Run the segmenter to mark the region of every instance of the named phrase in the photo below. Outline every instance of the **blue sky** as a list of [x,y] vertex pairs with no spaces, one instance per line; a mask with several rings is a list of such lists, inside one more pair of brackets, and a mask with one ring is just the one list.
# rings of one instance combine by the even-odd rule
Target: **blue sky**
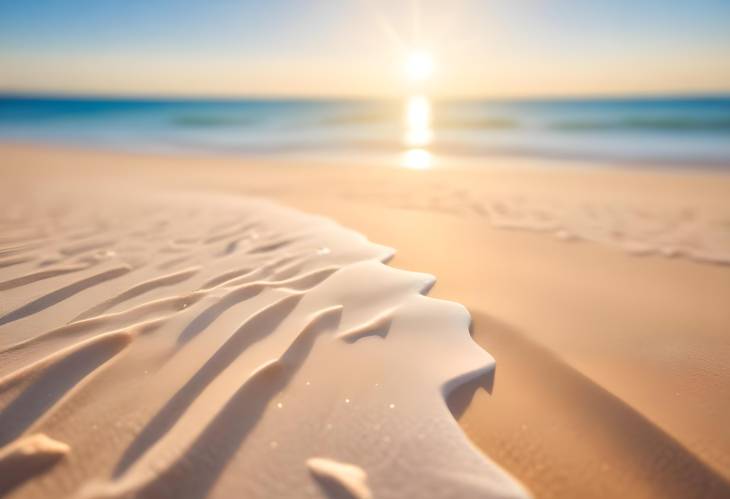
[[397,95],[407,90],[401,67],[410,50],[425,50],[433,54],[437,67],[427,92],[457,96],[564,95],[707,92],[730,92],[730,0],[669,1],[647,0],[457,0],[453,1],[337,0],[199,1],[189,0],[21,0],[0,0],[0,91],[142,94],[264,95]]

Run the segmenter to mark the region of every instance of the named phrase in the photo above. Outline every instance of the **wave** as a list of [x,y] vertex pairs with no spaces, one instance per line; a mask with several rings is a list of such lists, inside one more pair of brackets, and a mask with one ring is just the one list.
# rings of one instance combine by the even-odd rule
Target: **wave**
[[[706,118],[691,116],[657,117],[647,116],[643,117],[574,119],[536,119],[530,116],[516,117],[493,115],[477,117],[443,116],[436,114],[432,126],[437,130],[539,130],[549,130],[566,132],[601,131],[665,131],[688,132],[730,132],[730,118]],[[326,117],[304,116],[290,122],[300,127],[344,127],[366,125],[386,126],[400,123],[402,117],[386,112],[366,112],[355,114],[348,114]],[[235,117],[210,114],[172,117],[170,121],[173,127],[194,128],[256,127],[258,122],[250,117],[241,116]]]
[[238,116],[233,117],[216,114],[198,114],[196,115],[187,115],[177,116],[170,118],[170,124],[175,127],[206,128],[229,127],[246,127],[255,125],[256,121],[252,117]]
[[497,129],[516,129],[523,126],[519,119],[514,118],[494,116],[487,116],[479,118],[441,118],[435,120],[434,127],[440,129],[452,129],[456,130],[461,129],[486,130]]
[[487,116],[476,118],[454,117],[440,117],[436,116],[432,125],[437,130],[515,130],[519,129],[532,130],[589,131],[614,131],[619,130],[634,131],[679,131],[730,132],[730,117],[713,119],[690,117],[634,117],[618,119],[601,118],[582,120],[572,120],[538,121],[529,116],[521,118],[502,116]]
[[693,117],[681,117],[634,117],[612,120],[608,119],[586,120],[568,120],[549,123],[546,128],[557,130],[570,131],[599,131],[622,130],[691,131],[715,131],[730,132],[730,117],[713,119]]

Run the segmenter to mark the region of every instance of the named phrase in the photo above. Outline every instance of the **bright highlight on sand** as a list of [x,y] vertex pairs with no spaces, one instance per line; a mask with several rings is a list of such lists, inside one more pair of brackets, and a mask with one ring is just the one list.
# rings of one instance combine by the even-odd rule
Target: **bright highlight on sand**
[[433,58],[429,53],[421,51],[417,51],[410,54],[406,60],[405,71],[408,79],[414,82],[423,82],[427,80],[432,76],[434,69],[434,63]]
[[410,149],[404,152],[401,161],[401,165],[406,168],[414,169],[418,170],[427,169],[432,166],[432,155],[426,149],[415,148],[417,149]]

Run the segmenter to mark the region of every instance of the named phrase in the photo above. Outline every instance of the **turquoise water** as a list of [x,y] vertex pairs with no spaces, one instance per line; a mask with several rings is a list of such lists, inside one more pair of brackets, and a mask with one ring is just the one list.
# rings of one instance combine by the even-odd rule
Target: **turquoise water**
[[40,142],[147,152],[176,153],[217,153],[250,156],[272,155],[308,158],[388,158],[410,153],[437,159],[452,158],[476,159],[498,155],[545,156],[591,160],[635,161],[669,165],[685,163],[701,166],[730,167],[730,97],[575,100],[478,101],[433,101],[420,97],[389,101],[319,100],[180,100],[6,97],[0,97],[0,141]]

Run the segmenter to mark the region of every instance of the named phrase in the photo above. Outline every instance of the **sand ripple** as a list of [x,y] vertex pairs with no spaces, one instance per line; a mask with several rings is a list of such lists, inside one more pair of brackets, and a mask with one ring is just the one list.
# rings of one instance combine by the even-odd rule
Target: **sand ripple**
[[424,296],[435,280],[431,276],[394,269],[383,264],[394,252],[332,222],[257,200],[190,194],[136,193],[133,202],[112,192],[76,190],[59,197],[38,192],[37,198],[18,200],[6,195],[0,245],[0,474],[13,480],[0,480],[0,491],[19,497],[73,496],[84,497],[523,497],[525,490],[469,443],[443,401],[458,385],[483,377],[487,385],[494,371],[494,359],[474,344],[468,332],[470,317],[462,306]]

